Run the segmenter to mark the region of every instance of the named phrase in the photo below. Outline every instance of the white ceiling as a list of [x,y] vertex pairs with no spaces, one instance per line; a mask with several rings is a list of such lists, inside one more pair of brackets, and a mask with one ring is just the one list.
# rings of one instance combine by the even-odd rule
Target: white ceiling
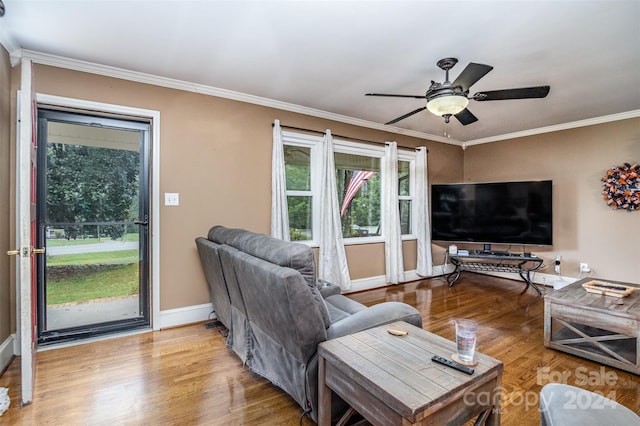
[[12,53],[25,50],[110,66],[282,102],[307,112],[362,123],[375,127],[424,105],[421,99],[365,97],[368,92],[424,95],[431,81],[444,82],[444,72],[435,65],[440,58],[455,57],[460,60],[450,73],[452,81],[470,61],[491,65],[495,68],[471,88],[473,92],[550,84],[551,92],[545,99],[470,102],[469,109],[480,120],[464,127],[455,118],[446,126],[443,119],[424,111],[394,125],[390,130],[442,139],[446,132],[453,141],[480,142],[494,140],[519,132],[530,133],[559,128],[575,121],[587,123],[640,116],[640,1],[279,1],[205,1],[5,0],[6,14],[0,20],[0,42]]

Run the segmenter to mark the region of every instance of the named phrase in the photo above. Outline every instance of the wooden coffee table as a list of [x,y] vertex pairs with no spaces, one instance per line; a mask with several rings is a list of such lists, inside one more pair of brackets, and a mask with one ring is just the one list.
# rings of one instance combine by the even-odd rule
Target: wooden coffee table
[[[544,310],[544,340],[545,346],[589,359],[640,375],[640,285],[601,279],[585,278],[561,289],[545,295]],[[592,280],[602,281],[639,288],[626,297],[621,298],[588,293],[581,285]]]
[[[458,425],[479,416],[480,424],[498,425],[500,421],[500,388],[503,363],[486,355],[476,353],[477,366],[473,375],[468,375],[430,360],[434,354],[448,358],[456,351],[456,343],[401,321],[323,342],[319,346],[319,402],[318,425],[323,426],[331,425],[331,394],[335,393],[373,425]],[[399,328],[409,331],[406,336],[395,336],[387,333],[388,327]]]

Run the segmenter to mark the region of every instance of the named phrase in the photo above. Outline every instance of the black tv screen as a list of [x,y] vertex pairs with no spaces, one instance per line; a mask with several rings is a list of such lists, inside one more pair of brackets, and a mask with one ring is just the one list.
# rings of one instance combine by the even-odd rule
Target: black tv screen
[[448,184],[437,184],[431,186],[431,222],[432,240],[447,242],[463,242],[489,244],[522,245],[552,245],[553,230],[552,223],[552,180],[538,181]]

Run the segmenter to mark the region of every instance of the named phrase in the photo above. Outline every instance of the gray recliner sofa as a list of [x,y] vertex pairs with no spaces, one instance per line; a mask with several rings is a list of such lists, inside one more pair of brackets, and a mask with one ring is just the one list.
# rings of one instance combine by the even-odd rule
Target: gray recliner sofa
[[323,341],[396,321],[405,321],[422,328],[422,319],[418,311],[410,305],[398,302],[386,302],[367,307],[344,296],[338,286],[317,280],[315,259],[311,248],[303,244],[284,241],[245,230],[215,226],[209,230],[207,238],[200,237],[195,240],[210,291],[211,300],[218,319],[228,329],[227,344],[252,371],[266,378],[285,391],[304,409],[311,408],[311,419],[317,420],[318,382],[318,363],[317,346]]

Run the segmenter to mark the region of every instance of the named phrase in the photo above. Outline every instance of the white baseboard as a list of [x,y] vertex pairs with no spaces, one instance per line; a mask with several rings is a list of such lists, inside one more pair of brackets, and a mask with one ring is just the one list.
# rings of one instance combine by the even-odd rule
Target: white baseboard
[[[352,280],[350,289],[342,292],[345,294],[360,291],[373,289],[388,286],[385,275],[379,275],[381,276],[369,277],[361,279]],[[405,282],[413,281],[440,276],[444,274],[449,273],[453,270],[453,265],[447,264],[449,265],[434,265],[432,273],[430,276],[421,276],[417,274],[415,270],[405,271]]]
[[348,293],[355,292],[377,288],[382,287],[387,285],[385,275],[381,275],[379,276],[369,277],[361,279],[356,279],[351,281],[351,289],[341,291],[345,294]]
[[[576,281],[577,281],[577,278],[555,275],[557,274],[549,274],[534,272],[530,274],[533,283],[540,285],[552,287],[556,290],[563,288]],[[499,272],[478,272],[488,275],[510,279],[520,280],[519,274]]]
[[[214,308],[211,303],[204,304],[160,311],[159,325],[159,329],[175,327],[208,320]],[[366,290],[388,286],[385,276],[380,276],[369,277],[361,279],[353,280],[351,289],[343,293],[347,293]],[[405,272],[406,281],[415,281],[426,277],[420,277],[414,270]],[[443,271],[450,265],[438,265],[433,268],[433,276],[442,275]],[[154,330],[156,328],[154,323]]]
[[556,290],[560,289],[569,285],[575,282],[581,278],[576,278],[551,274],[536,273],[532,275],[532,281],[536,284],[553,287]]
[[[577,281],[577,278],[555,275],[557,274],[548,274],[537,272],[532,272],[531,275],[532,280],[535,284],[552,287],[557,290]],[[373,289],[388,286],[384,275],[377,276],[360,279],[352,280],[351,289],[343,292],[344,294],[360,291]],[[415,270],[409,271],[405,271],[406,282],[449,274],[455,270],[453,264],[444,264],[442,265],[434,265],[432,275],[428,276],[421,276],[417,274]],[[515,280],[520,280],[519,274],[496,272],[477,272],[488,275]]]
[[160,311],[160,329],[175,327],[208,320],[213,310],[213,307],[211,303],[210,303]]
[[[160,329],[180,326],[198,322],[207,321],[214,308],[211,303],[166,310],[160,312]],[[575,278],[559,276],[554,274],[532,273],[532,281],[537,284],[549,286],[559,289],[576,281]],[[386,277],[383,275],[352,280],[351,290],[344,291],[345,294],[360,291],[373,289],[387,286]],[[405,278],[407,282],[444,275],[452,272],[454,268],[450,263],[443,265],[433,265],[433,274],[427,277],[418,275],[415,270],[405,271]],[[485,274],[510,279],[521,279],[518,275],[513,273],[485,272]]]
[[4,370],[9,364],[15,355],[14,347],[14,343],[16,336],[15,334],[11,334],[5,341],[0,344],[0,372],[4,371]]

